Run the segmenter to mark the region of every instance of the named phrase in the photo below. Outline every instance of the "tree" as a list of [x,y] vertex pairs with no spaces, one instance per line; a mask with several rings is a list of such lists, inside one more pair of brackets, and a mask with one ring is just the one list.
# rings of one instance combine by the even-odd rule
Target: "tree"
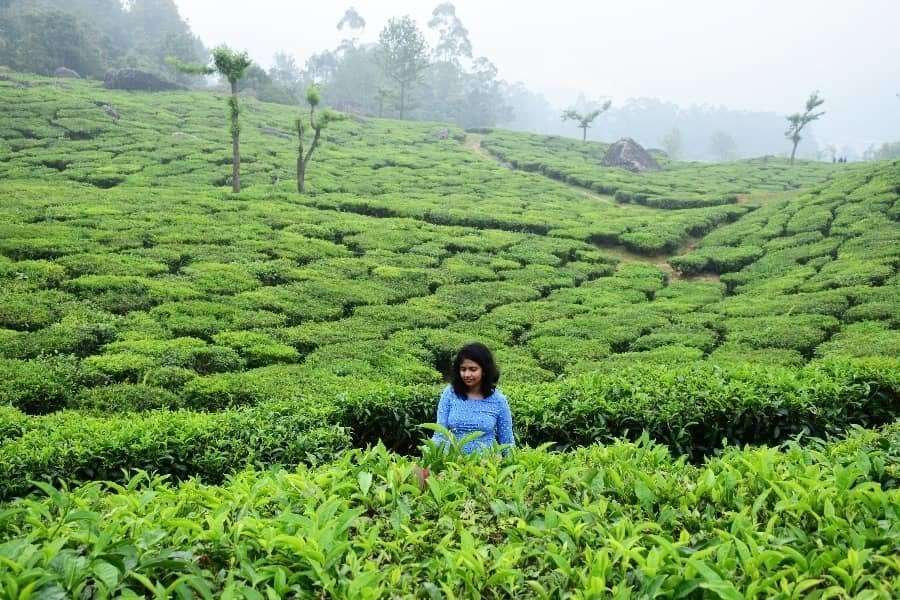
[[69,13],[54,10],[26,12],[17,20],[19,38],[10,42],[7,49],[11,55],[10,66],[19,70],[26,70],[45,75],[52,75],[57,67],[66,67],[77,71],[80,75],[90,77],[102,77],[104,69],[102,51],[95,41],[97,35],[83,21]]
[[428,47],[423,35],[409,16],[405,16],[401,18],[391,18],[380,34],[379,41],[380,56],[382,67],[387,77],[395,81],[399,88],[399,118],[403,119],[406,107],[407,95],[411,85],[420,80],[423,72],[428,66]]
[[466,92],[459,116],[458,121],[464,128],[494,127],[498,121],[511,118],[511,109],[504,99],[500,83],[497,79],[497,69],[486,57],[479,57],[473,61],[472,72],[465,77]]
[[328,50],[324,50],[321,52],[312,54],[306,61],[304,74],[306,79],[319,86],[326,85],[332,77],[338,66],[338,58],[335,53]]
[[338,31],[343,30],[345,26],[351,31],[355,31],[364,29],[366,25],[365,19],[358,13],[354,7],[349,7],[345,12],[343,16],[337,25]]
[[350,33],[350,36],[342,40],[337,52],[342,53],[351,50],[356,47],[358,39],[358,34],[362,32],[366,25],[365,19],[358,13],[354,7],[349,7],[346,11],[336,26],[339,31],[343,31],[346,27]]
[[472,46],[466,29],[456,14],[454,5],[450,2],[443,2],[433,9],[432,16],[428,23],[429,28],[438,32],[439,40],[434,51],[436,61],[458,64],[461,57],[472,58]]
[[300,102],[302,86],[302,73],[295,60],[294,57],[284,52],[279,51],[274,55],[273,64],[268,73],[273,86],[280,91],[290,104],[296,104]]
[[308,164],[313,154],[320,142],[321,132],[332,122],[343,119],[343,116],[328,110],[323,110],[317,117],[316,110],[322,98],[316,85],[312,85],[307,89],[306,98],[309,108],[309,126],[313,133],[313,140],[304,155],[304,149],[303,138],[306,128],[301,116],[295,120],[295,127],[298,137],[297,180],[298,193],[305,193],[305,176]]
[[232,162],[232,189],[234,193],[240,192],[240,150],[239,146],[240,130],[239,116],[240,110],[238,99],[238,83],[252,64],[247,52],[235,52],[225,45],[221,45],[212,51],[212,66],[183,63],[171,56],[169,60],[181,71],[192,74],[212,74],[217,73],[229,82],[231,91],[228,103],[230,110],[230,119],[233,157]]
[[661,145],[668,155],[670,159],[675,160],[679,158],[681,154],[683,145],[682,135],[679,128],[674,128],[665,135],[661,141]]
[[820,118],[826,112],[812,112],[818,107],[824,103],[824,99],[819,96],[819,91],[814,91],[809,97],[806,102],[805,111],[802,113],[795,113],[787,117],[789,124],[788,128],[785,133],[785,137],[793,142],[793,146],[790,158],[790,163],[793,164],[798,145],[802,138],[800,134],[803,129],[807,124]]
[[601,114],[609,109],[611,105],[611,101],[607,100],[600,108],[592,110],[584,114],[578,112],[574,109],[565,110],[562,116],[562,121],[573,120],[577,122],[577,126],[583,130],[583,141],[586,141],[586,130],[591,127],[591,123]]
[[731,136],[721,131],[716,131],[712,136],[710,142],[710,151],[717,160],[722,162],[732,160],[735,156],[737,144]]

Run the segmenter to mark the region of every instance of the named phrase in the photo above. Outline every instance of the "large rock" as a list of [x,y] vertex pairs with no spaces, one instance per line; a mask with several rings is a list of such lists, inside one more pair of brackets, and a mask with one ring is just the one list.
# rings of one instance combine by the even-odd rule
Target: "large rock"
[[655,171],[660,170],[660,166],[652,156],[641,146],[631,138],[622,138],[611,145],[602,161],[603,165],[623,168],[633,172]]
[[153,73],[130,68],[126,69],[112,70],[107,72],[104,81],[104,87],[110,89],[148,91],[159,91],[182,90],[186,89],[185,87],[170,81],[161,78]]
[[79,74],[75,71],[71,69],[64,67],[58,67],[54,72],[54,77],[61,78],[73,78],[77,79],[81,78]]

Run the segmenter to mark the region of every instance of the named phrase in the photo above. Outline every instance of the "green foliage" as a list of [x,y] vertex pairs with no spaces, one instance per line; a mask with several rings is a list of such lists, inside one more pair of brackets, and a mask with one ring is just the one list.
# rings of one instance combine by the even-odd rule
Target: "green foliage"
[[137,68],[166,77],[174,76],[166,63],[166,57],[171,56],[184,61],[194,61],[205,54],[202,44],[179,14],[177,6],[170,0],[138,0],[124,4],[114,0],[74,0],[70,2],[19,0],[7,0],[0,5],[4,13],[3,39],[0,43],[0,63],[18,70],[50,75],[59,67],[66,67],[74,70],[83,77],[102,79],[107,70],[123,67]]
[[390,18],[387,24],[379,36],[379,54],[382,68],[386,76],[399,86],[399,118],[403,119],[406,106],[406,95],[411,84],[419,80],[423,72],[428,66],[428,45],[415,23],[409,16],[398,18]]
[[243,77],[245,72],[252,62],[246,51],[242,52],[237,52],[224,45],[213,48],[211,55],[212,65],[216,72],[226,79],[233,87]]
[[[896,421],[898,401],[898,165],[833,166],[761,160],[718,165],[666,164],[663,172],[639,177],[597,167],[603,145],[501,132],[486,134],[485,147],[519,166],[509,170],[474,153],[459,129],[435,137],[434,125],[371,119],[332,119],[334,113],[314,111],[315,123],[328,123],[329,144],[318,147],[308,195],[297,195],[292,170],[298,147],[288,131],[296,110],[242,98],[245,190],[238,196],[223,193],[232,159],[220,136],[229,119],[212,93],[126,94],[75,81],[60,85],[16,74],[0,81],[0,217],[0,498],[16,507],[0,515],[0,561],[16,567],[0,575],[1,595],[34,594],[84,596],[261,594],[275,596],[561,596],[577,590],[585,595],[858,595],[878,589],[890,598],[895,550],[896,429],[858,433],[831,447],[808,439]],[[475,338],[495,350],[520,447],[507,458],[470,459],[426,445],[416,471],[406,459],[423,440],[454,351]],[[343,533],[322,533],[339,522],[326,503],[356,512]],[[19,497],[91,480],[118,481],[14,501]],[[157,479],[130,480],[136,468],[170,476],[172,483]],[[787,444],[785,449],[733,449],[744,444]],[[289,544],[305,535],[302,566]],[[65,517],[53,498],[81,505]],[[116,122],[96,104],[103,101],[121,114]],[[553,443],[559,454],[523,447]]]
[[13,567],[3,583],[7,592],[30,586],[36,593],[77,596],[87,589],[110,595],[176,594],[195,595],[374,597],[385,595],[474,597],[489,592],[499,597],[607,596],[708,594],[728,598],[814,595],[892,597],[900,584],[897,560],[898,428],[856,432],[845,439],[805,449],[795,444],[783,449],[733,449],[701,466],[688,465],[646,440],[591,447],[564,454],[522,449],[507,458],[474,458],[425,448],[421,465],[378,448],[347,453],[332,464],[292,471],[247,471],[216,487],[193,481],[177,487],[166,479],[139,472],[122,485],[90,485],[70,490],[43,485],[41,497],[12,504],[0,526],[4,561]]

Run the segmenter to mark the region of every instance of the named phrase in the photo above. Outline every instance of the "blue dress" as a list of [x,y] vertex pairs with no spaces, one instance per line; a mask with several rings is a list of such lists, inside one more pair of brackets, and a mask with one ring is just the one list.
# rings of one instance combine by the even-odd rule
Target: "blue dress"
[[[451,385],[447,385],[441,393],[437,411],[437,423],[449,429],[457,439],[476,431],[482,432],[482,436],[463,445],[463,452],[467,454],[491,446],[495,443],[512,446],[514,442],[511,414],[507,399],[498,389],[484,399],[471,399],[460,397]],[[436,431],[432,438],[436,443],[442,443],[445,437]],[[508,451],[508,447],[501,450],[505,456]]]

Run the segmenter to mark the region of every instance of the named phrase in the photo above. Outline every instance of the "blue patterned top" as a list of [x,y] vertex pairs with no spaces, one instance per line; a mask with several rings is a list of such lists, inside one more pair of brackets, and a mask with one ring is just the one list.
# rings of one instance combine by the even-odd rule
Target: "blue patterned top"
[[[457,439],[476,431],[482,432],[482,436],[463,445],[463,452],[467,454],[492,445],[496,442],[503,445],[514,445],[511,414],[507,399],[499,390],[495,390],[492,394],[483,399],[471,399],[460,397],[451,385],[447,385],[441,393],[437,411],[437,423],[449,429]],[[431,439],[438,443],[443,442],[444,436],[436,431]],[[501,450],[504,455],[508,453],[508,447]]]

